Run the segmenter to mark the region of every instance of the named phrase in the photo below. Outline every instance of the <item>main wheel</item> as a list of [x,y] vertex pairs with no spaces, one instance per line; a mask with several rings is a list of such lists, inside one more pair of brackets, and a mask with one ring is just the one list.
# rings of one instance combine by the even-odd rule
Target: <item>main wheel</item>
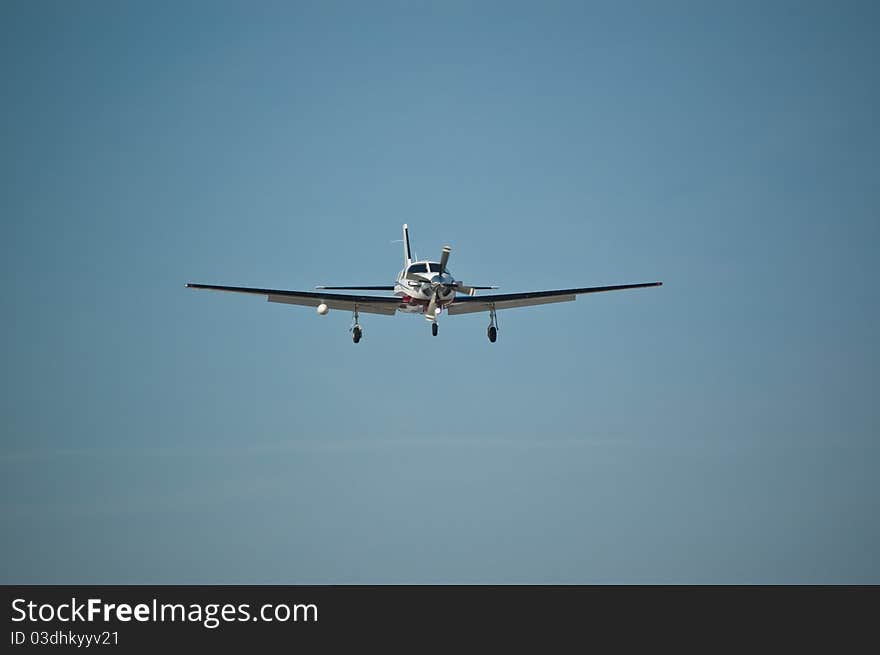
[[359,326],[355,326],[352,331],[352,337],[354,343],[358,343],[362,336],[362,330]]
[[489,341],[493,343],[496,342],[497,336],[497,328],[494,326],[489,326],[489,327],[487,332]]
[[433,336],[437,336],[438,334],[438,324],[436,323],[432,323],[432,334]]

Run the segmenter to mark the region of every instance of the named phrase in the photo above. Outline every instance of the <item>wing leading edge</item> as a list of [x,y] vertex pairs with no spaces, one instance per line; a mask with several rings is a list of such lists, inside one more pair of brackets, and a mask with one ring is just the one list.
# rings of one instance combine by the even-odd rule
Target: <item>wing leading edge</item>
[[569,289],[530,292],[507,294],[496,294],[456,298],[447,310],[450,315],[462,314],[486,311],[538,305],[560,302],[574,301],[578,295],[584,294],[661,286],[662,282],[644,283]]
[[359,312],[389,315],[394,315],[401,303],[400,298],[375,296],[296,291],[188,283],[187,288],[230,292],[266,296],[269,302],[317,307],[322,303],[333,309],[352,311],[356,308]]

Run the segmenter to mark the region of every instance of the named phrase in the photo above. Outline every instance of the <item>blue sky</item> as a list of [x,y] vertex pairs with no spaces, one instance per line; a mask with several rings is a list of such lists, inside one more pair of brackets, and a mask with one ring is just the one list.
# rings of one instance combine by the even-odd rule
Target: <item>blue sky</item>
[[[4,531],[0,580],[9,583],[302,583],[879,582],[878,310],[873,280],[880,227],[878,9],[871,3],[260,3],[5,2],[0,10],[3,93],[0,151],[4,310],[0,461]],[[351,344],[350,316],[184,289],[186,281],[306,289],[318,284],[390,284],[401,265],[400,225],[406,221],[419,256],[434,258],[448,242],[455,277],[512,291],[663,280],[663,288],[584,297],[574,303],[501,312],[499,342],[486,341],[484,314],[443,318],[438,339],[420,317],[364,316],[365,340]]]

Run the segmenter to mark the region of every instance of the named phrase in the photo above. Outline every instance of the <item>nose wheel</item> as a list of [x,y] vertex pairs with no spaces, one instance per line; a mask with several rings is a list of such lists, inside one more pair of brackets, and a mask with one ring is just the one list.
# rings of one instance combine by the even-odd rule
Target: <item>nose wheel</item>
[[438,325],[435,321],[435,323],[432,323],[431,329],[433,337],[438,335]]
[[487,330],[487,334],[488,338],[491,343],[495,343],[497,339],[497,334],[498,330],[497,325],[497,320],[494,305],[490,309],[490,325]]

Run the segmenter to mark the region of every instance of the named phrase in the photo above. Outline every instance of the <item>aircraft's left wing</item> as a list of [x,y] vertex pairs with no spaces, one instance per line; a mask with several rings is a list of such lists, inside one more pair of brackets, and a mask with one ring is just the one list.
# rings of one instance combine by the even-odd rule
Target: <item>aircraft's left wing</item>
[[357,295],[269,289],[199,284],[189,283],[188,288],[231,292],[265,296],[269,302],[281,303],[316,307],[323,303],[333,309],[352,311],[356,309],[360,312],[393,315],[401,304],[401,299],[397,297]]
[[662,282],[644,283],[556,290],[506,294],[493,294],[480,296],[458,297],[447,308],[448,314],[452,315],[486,311],[529,306],[575,300],[577,296],[582,294],[660,286]]

